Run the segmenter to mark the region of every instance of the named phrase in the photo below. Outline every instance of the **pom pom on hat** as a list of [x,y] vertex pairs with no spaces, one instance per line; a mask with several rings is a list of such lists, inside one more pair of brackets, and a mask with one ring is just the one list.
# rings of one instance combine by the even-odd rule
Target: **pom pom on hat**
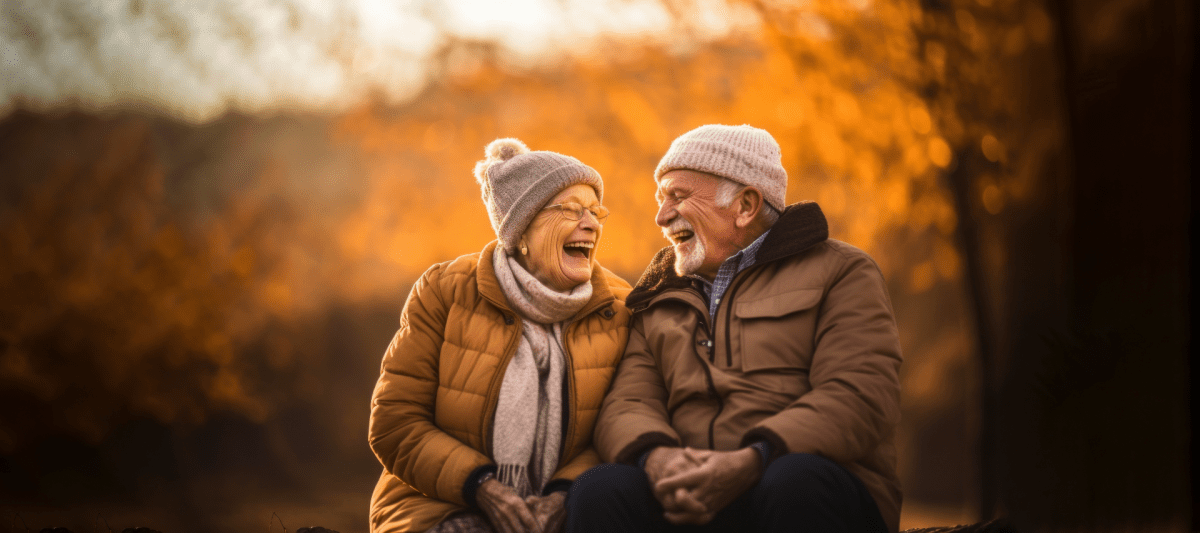
[[531,150],[520,140],[513,138],[501,138],[493,141],[486,147],[485,152],[487,159],[506,161],[517,155],[527,153]]
[[475,180],[480,184],[482,196],[485,202],[489,201],[491,194],[491,187],[487,175],[488,169],[495,165],[509,160],[519,155],[525,154],[530,152],[529,148],[521,141],[515,138],[500,138],[489,143],[485,149],[485,159],[477,162],[474,169]]

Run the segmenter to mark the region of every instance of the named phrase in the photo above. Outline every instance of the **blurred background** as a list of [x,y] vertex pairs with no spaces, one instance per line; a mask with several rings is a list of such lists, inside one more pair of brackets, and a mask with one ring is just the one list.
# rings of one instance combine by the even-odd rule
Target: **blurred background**
[[369,496],[380,467],[365,442],[371,389],[410,285],[429,265],[479,250],[494,238],[471,171],[489,140],[506,136],[577,157],[605,176],[608,219],[598,259],[632,283],[663,241],[654,223],[653,168],[674,137],[704,123],[749,124],[769,130],[781,144],[790,182],[788,201],[817,200],[829,218],[831,235],[871,252],[888,280],[904,347],[900,471],[905,493],[902,528],[954,525],[1005,515],[1023,531],[1190,531],[1193,523],[1189,354],[1195,306],[1191,279],[1193,101],[1196,6],[1189,0],[545,0],[167,1],[8,0],[0,9],[0,527],[102,531],[140,525],[170,533],[275,530],[320,525],[346,533],[365,532]]

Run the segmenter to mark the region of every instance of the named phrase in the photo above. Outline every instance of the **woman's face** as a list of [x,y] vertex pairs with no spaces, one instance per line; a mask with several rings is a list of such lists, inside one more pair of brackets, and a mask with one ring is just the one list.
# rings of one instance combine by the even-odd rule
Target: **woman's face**
[[[522,255],[518,244],[517,258],[520,264],[545,285],[557,291],[565,292],[591,279],[596,247],[600,239],[602,226],[591,213],[585,211],[581,220],[571,220],[558,208],[540,210],[520,240],[527,247],[528,255]],[[577,184],[564,189],[545,205],[549,206],[570,202],[577,203],[587,208],[599,205],[595,190],[589,185]]]

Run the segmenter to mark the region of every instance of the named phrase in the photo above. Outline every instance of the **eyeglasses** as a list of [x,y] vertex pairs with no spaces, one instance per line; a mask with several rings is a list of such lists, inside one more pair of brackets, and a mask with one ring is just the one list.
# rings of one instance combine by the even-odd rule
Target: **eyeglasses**
[[555,209],[559,209],[564,217],[573,221],[578,221],[583,219],[585,211],[591,213],[599,223],[603,223],[610,213],[609,209],[601,205],[597,205],[586,208],[580,204],[573,202],[566,202],[564,203],[545,206],[544,210]]

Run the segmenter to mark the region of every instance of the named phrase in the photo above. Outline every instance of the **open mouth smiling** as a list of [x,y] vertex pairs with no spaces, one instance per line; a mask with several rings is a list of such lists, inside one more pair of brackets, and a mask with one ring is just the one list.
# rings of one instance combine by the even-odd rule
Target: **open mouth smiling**
[[677,245],[682,244],[688,241],[693,238],[694,234],[692,230],[681,230],[671,234],[669,238],[673,243]]
[[585,259],[589,259],[594,247],[594,242],[588,241],[578,241],[574,242],[570,242],[563,245],[564,253],[572,257]]

